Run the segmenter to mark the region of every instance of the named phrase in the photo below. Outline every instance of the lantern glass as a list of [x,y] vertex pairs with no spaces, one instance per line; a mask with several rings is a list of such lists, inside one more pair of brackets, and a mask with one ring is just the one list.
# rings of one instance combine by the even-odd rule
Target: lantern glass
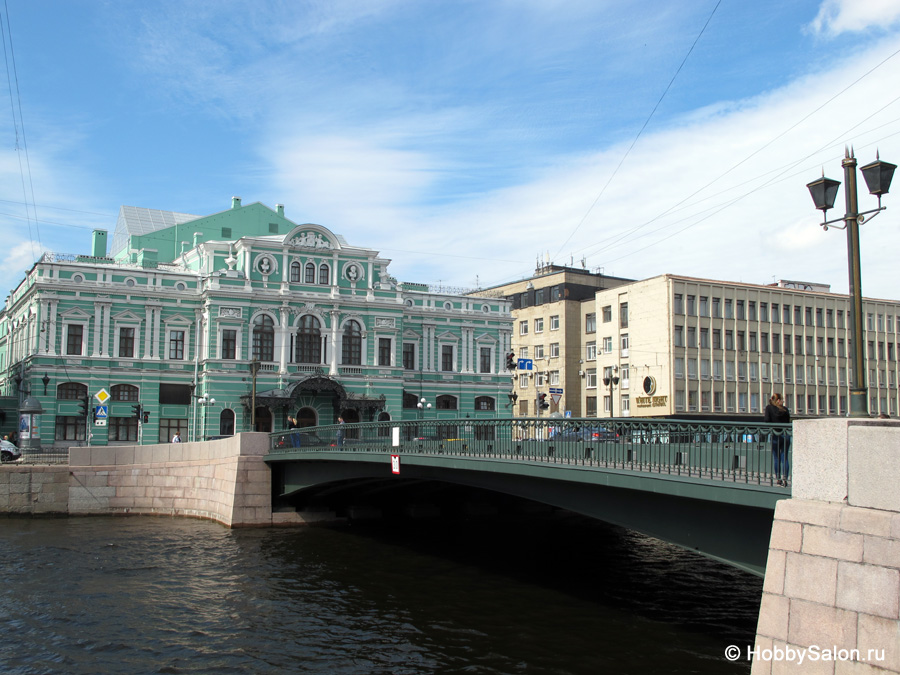
[[870,193],[877,196],[888,193],[896,165],[878,160],[860,168]]
[[833,208],[840,182],[823,177],[806,185],[817,209],[825,211],[831,208]]

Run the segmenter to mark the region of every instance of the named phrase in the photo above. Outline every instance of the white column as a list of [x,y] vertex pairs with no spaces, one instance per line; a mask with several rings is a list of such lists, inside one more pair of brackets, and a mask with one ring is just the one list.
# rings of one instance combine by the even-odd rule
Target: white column
[[154,315],[154,331],[155,335],[154,344],[154,357],[157,361],[161,359],[162,350],[164,342],[161,327],[161,307],[157,307],[153,309]]
[[102,303],[95,303],[95,311],[93,337],[93,348],[91,356],[96,357],[100,356],[100,337],[102,330],[102,321],[103,307]]
[[107,356],[110,356],[109,346],[111,334],[110,332],[111,310],[111,304],[105,304],[103,314],[103,330],[101,340],[101,353]]
[[49,322],[47,330],[48,334],[48,355],[57,355],[56,341],[57,321],[57,312],[58,300],[51,300],[49,303]]
[[151,357],[151,352],[153,336],[152,322],[153,318],[153,311],[151,307],[145,307],[145,324],[143,332],[142,330],[144,341],[144,359],[149,360]]
[[339,311],[335,309],[330,311],[330,338],[331,348],[329,370],[329,374],[333,376],[338,375],[338,335]]
[[279,359],[279,373],[283,375],[287,373],[287,354],[289,339],[289,312],[288,308],[283,306],[279,309],[280,315],[280,321],[279,332],[281,344]]

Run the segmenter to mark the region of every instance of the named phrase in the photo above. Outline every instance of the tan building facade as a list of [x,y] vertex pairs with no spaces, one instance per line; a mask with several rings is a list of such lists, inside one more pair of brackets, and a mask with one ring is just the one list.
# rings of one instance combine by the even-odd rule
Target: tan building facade
[[[748,417],[760,418],[773,391],[783,393],[793,416],[844,416],[848,411],[850,372],[850,302],[848,296],[831,293],[828,286],[783,281],[772,285],[758,285],[663,275],[596,292],[592,311],[597,320],[592,324],[586,303],[583,331],[584,374],[580,409],[587,413],[596,409],[598,416],[657,417],[661,416]],[[869,413],[897,416],[900,342],[900,301],[864,299],[863,304]],[[604,376],[619,379],[612,387],[604,384]]]
[[[632,280],[607,276],[599,272],[548,264],[538,267],[532,277],[487,289],[475,294],[500,295],[512,301],[513,327],[511,341],[511,352],[517,367],[509,370],[511,381],[509,409],[514,416],[527,417],[569,413],[573,417],[594,416],[597,410],[585,409],[584,384],[585,352],[585,323],[594,311],[596,291],[632,282]],[[539,398],[542,393],[548,408],[539,409]],[[531,368],[518,368],[529,363]]]

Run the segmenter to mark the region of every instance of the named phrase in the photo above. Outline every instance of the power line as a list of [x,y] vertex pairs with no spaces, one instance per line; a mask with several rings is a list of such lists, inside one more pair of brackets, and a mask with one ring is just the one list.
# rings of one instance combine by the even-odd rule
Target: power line
[[718,0],[710,15],[678,67],[652,110],[609,178],[576,227],[560,247],[556,254],[557,256],[572,238],[587,218],[617,174],[619,170],[643,133],[678,76],[712,19],[722,1]]
[[[19,126],[21,126],[21,138],[28,178],[28,183],[31,193],[31,211],[33,215],[36,236],[39,248],[43,248],[40,236],[39,224],[34,203],[34,191],[26,140],[18,80],[7,1],[4,0],[4,5],[6,20],[6,32],[2,31],[2,20],[0,20],[0,34],[3,34],[3,41],[4,55],[13,121],[16,139],[16,148],[27,216],[28,212],[28,191],[25,184],[25,171],[22,166],[22,153],[19,148]],[[32,249],[32,256],[33,260],[37,259],[34,249],[34,239],[31,229],[31,223],[29,219],[28,226]],[[10,78],[10,59],[12,63],[12,70],[15,83],[15,98],[13,97],[12,82]],[[6,39],[7,34],[9,38],[9,50],[7,54]],[[18,106],[18,120],[16,114],[16,102]]]

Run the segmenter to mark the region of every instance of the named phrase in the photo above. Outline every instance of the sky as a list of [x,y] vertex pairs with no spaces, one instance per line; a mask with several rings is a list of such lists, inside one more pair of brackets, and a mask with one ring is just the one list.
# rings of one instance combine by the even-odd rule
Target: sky
[[[849,145],[863,166],[877,157],[900,165],[900,3],[895,0],[640,0],[125,0],[4,0],[0,10],[7,77],[0,114],[0,290],[13,289],[43,252],[90,253],[93,228],[113,230],[121,204],[207,216],[230,208],[232,195],[249,203],[283,204],[289,220],[322,224],[354,245],[380,250],[396,279],[458,289],[484,288],[529,277],[539,262],[572,265],[636,280],[666,273],[765,284],[784,279],[828,284],[834,292],[848,292],[846,234],[833,226],[825,232],[805,185],[823,174],[843,182],[841,159]],[[866,297],[900,299],[900,175],[883,202],[887,209],[861,226],[862,291]],[[877,207],[860,176],[860,210]],[[844,215],[844,187],[828,219]]]

